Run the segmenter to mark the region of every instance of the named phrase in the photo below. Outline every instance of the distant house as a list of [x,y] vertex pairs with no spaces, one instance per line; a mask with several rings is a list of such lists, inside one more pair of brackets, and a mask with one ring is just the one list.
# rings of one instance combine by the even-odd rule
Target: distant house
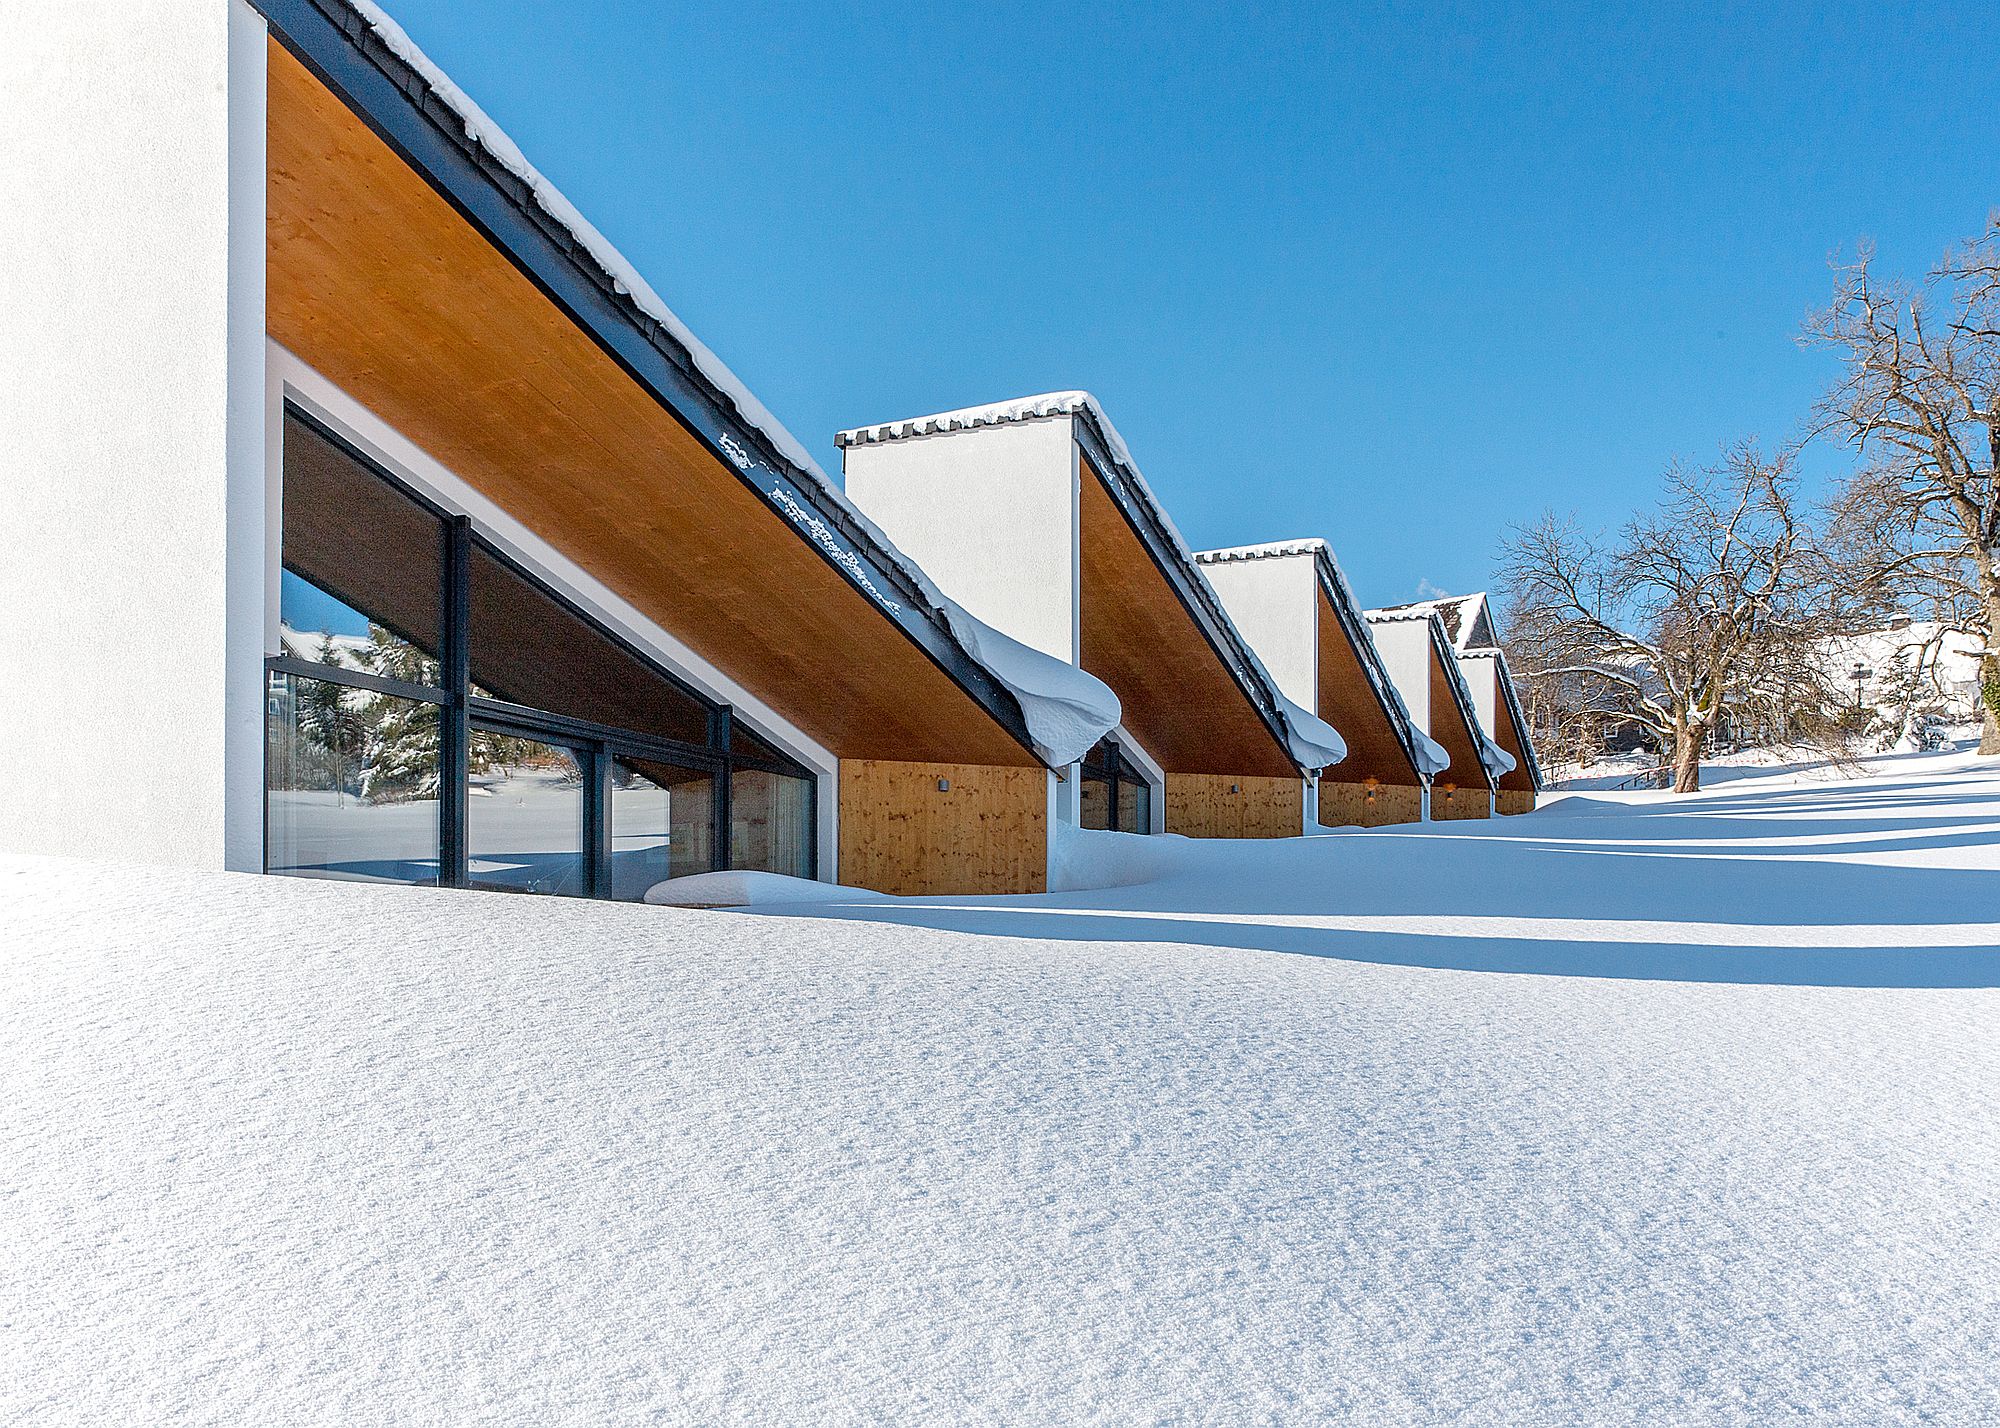
[[1209,837],[1274,837],[1300,834],[1307,824],[1307,778],[1340,757],[1340,739],[1310,713],[1287,700],[1248,646],[1146,484],[1122,438],[1089,394],[1066,391],[840,432],[846,493],[960,605],[1014,639],[1096,676],[1118,696],[1123,721],[1082,763],[1062,815],[1088,827]]
[[1513,760],[1485,735],[1471,692],[1440,615],[1428,608],[1369,610],[1366,616],[1384,665],[1412,716],[1449,757],[1449,766],[1432,780],[1430,812],[1434,819],[1486,818],[1493,813],[1499,777],[1510,769]]
[[1430,784],[1449,765],[1445,752],[1412,717],[1385,666],[1365,617],[1325,540],[1302,540],[1202,552],[1195,556],[1235,622],[1286,695],[1339,729],[1348,747],[1347,757],[1320,777],[1315,790],[1317,821],[1323,826],[1377,826],[1428,818]]
[[1461,597],[1450,597],[1391,608],[1398,611],[1434,613],[1441,623],[1455,653],[1486,735],[1512,759],[1513,765],[1500,776],[1496,788],[1495,809],[1504,815],[1532,812],[1543,781],[1526,720],[1505,654],[1499,645],[1487,595],[1483,592]]
[[[489,120],[375,8],[340,0],[221,0],[210,5],[45,7],[10,25],[0,116],[31,170],[10,192],[9,311],[9,515],[0,526],[0,735],[13,750],[68,750],[11,777],[0,847],[151,862],[635,899],[669,876],[715,869],[761,869],[903,892],[1011,892],[1046,886],[1057,777],[1116,724],[1116,701],[1068,659],[1034,656],[959,611],[852,507],[791,437]],[[1297,780],[1273,710],[1219,716],[1217,740],[1242,754],[1243,789]],[[1177,724],[1156,735],[1180,754]]]

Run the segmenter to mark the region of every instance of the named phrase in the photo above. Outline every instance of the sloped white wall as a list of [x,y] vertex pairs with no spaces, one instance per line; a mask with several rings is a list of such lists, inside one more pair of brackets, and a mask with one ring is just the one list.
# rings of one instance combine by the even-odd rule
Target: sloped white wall
[[6,799],[0,801],[0,848],[202,867],[259,868],[262,855],[264,24],[242,0],[77,0],[10,8],[0,49],[0,369],[0,482],[0,741],[10,752]]
[[1200,568],[1220,598],[1228,615],[1286,696],[1305,709],[1320,714],[1318,691],[1318,589],[1314,558],[1310,553],[1205,563]]
[[1370,624],[1370,630],[1389,676],[1417,726],[1435,737],[1430,700],[1431,633],[1429,624],[1421,619]]
[[1497,713],[1499,697],[1497,658],[1473,655],[1459,657],[1459,667],[1471,694],[1474,709],[1486,734],[1492,738],[1497,727]]
[[983,621],[1015,639],[1074,665],[1080,660],[1078,469],[1073,417],[1063,416],[846,448],[843,453],[844,484],[848,496],[955,601]]

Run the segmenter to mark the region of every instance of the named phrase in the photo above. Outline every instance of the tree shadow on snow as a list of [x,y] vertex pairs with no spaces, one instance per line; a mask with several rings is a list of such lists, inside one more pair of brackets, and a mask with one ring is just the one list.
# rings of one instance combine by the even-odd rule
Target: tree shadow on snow
[[[1702,801],[1646,808],[1574,798],[1537,814],[1482,825],[1414,825],[1266,843],[1207,844],[1155,881],[1131,887],[1013,898],[933,898],[787,908],[783,915],[871,920],[1008,938],[1211,946],[1440,969],[1778,985],[1937,988],[2000,986],[2000,948],[1982,930],[2000,927],[2000,875],[1991,868],[1887,864],[1853,859],[1890,854],[1932,855],[2000,846],[1992,794],[1941,792],[1933,782]],[[1345,917],[1409,924],[1466,917],[1485,920],[1478,929],[1313,926]],[[1657,927],[1632,927],[1629,941],[1608,923],[1690,925],[1684,942]],[[1774,929],[1797,929],[1798,940],[1836,945],[1770,946]],[[1905,946],[1841,946],[1840,942],[1904,940]]]

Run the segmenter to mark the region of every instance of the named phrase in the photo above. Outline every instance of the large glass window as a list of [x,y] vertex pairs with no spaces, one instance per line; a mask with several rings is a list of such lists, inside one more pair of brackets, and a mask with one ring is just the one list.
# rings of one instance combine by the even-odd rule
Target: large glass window
[[440,877],[439,706],[317,679],[275,672],[267,679],[267,867],[273,872],[405,883],[436,883]]
[[494,755],[470,776],[467,829],[469,883],[477,888],[583,896],[590,892],[584,759],[573,749],[518,736],[494,735],[489,743]]
[[685,768],[655,760],[620,756],[613,759],[610,795],[610,896],[620,900],[639,901],[653,885],[670,878],[714,869],[714,775],[706,770]]
[[1079,764],[1079,826],[1086,829],[1140,833],[1151,833],[1152,789],[1143,772],[1131,760],[1115,740],[1106,739],[1094,747]]
[[286,412],[280,652],[270,660],[267,865],[272,871],[636,899],[661,880],[725,866],[814,875],[814,785],[805,771],[481,542],[463,519],[448,520],[302,413]]
[[800,877],[811,877],[813,858],[812,786],[808,779],[757,769],[737,768],[732,775],[730,808],[732,867],[768,871]]
[[709,710],[691,695],[482,546],[473,547],[470,572],[471,678],[476,694],[654,737],[702,745],[710,739]]
[[424,686],[439,686],[445,522],[378,476],[357,457],[294,412],[285,420],[280,635],[284,654]]

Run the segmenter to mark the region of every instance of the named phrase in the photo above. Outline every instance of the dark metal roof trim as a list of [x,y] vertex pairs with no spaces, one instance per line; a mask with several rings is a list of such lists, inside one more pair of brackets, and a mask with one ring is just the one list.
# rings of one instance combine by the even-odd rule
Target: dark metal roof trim
[[1183,556],[1181,542],[1164,523],[1154,502],[1124,464],[1116,459],[1088,404],[1072,413],[1078,445],[1103,478],[1108,491],[1179,600],[1253,706],[1285,758],[1305,777],[1291,746],[1274,690],[1267,684],[1241,636],[1205,580],[1199,577],[1191,559]]
[[1334,566],[1330,553],[1323,542],[1313,549],[1315,571],[1320,588],[1326,595],[1350,643],[1362,659],[1377,699],[1382,705],[1419,782],[1428,783],[1431,779],[1423,773],[1416,745],[1417,730],[1400,698],[1384,697],[1394,687],[1367,625],[1365,616],[1346,594],[1345,587]]
[[[846,508],[827,500],[818,480],[800,470],[701,373],[679,341],[615,285],[575,236],[539,204],[526,184],[466,134],[462,118],[436,95],[423,75],[396,54],[345,0],[252,0],[278,39],[438,193],[789,526],[1031,753],[1034,746],[1016,695],[965,651],[913,580]],[[801,512],[846,543],[848,560],[802,526]]]

